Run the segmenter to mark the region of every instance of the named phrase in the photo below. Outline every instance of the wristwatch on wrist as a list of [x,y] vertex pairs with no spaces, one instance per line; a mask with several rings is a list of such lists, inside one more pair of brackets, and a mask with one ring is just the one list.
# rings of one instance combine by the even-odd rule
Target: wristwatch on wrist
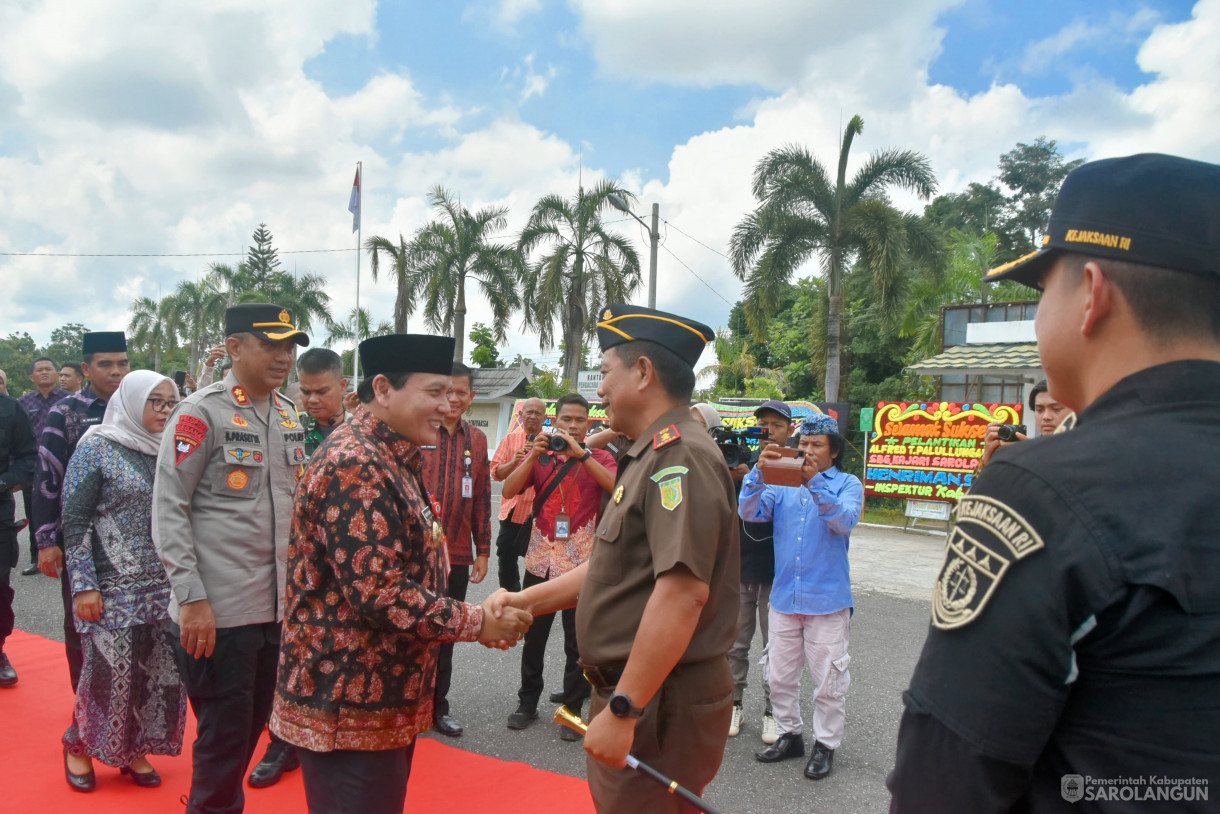
[[616,693],[610,697],[608,706],[612,714],[620,718],[640,718],[643,714],[643,709],[635,706],[627,695],[620,693]]
[[577,460],[582,463],[590,459],[593,453],[591,449],[586,449],[585,453],[579,458]]

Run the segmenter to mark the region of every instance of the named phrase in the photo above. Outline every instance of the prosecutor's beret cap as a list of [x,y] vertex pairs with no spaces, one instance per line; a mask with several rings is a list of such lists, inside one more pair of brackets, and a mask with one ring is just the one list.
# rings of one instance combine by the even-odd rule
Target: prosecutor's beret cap
[[1011,279],[1031,287],[1039,287],[1041,275],[1061,253],[1068,252],[1220,278],[1220,165],[1161,154],[1141,154],[1089,162],[1070,173],[1063,183],[1053,208],[1042,247],[1031,253],[988,271],[985,278],[989,282]]
[[613,304],[605,308],[597,325],[600,347],[603,352],[618,345],[639,340],[651,341],[671,350],[692,368],[696,365],[705,345],[715,337],[714,332],[706,325],[684,317],[652,309],[622,304]]
[[798,434],[803,435],[837,435],[839,431],[837,420],[826,414],[816,413],[802,418]]
[[764,411],[771,411],[777,413],[788,420],[792,419],[791,409],[789,405],[782,401],[778,400],[768,400],[758,407],[754,412],[754,416],[757,417]]
[[124,332],[89,332],[82,335],[82,355],[86,356],[98,353],[118,353],[127,351],[127,345]]
[[392,334],[367,339],[359,345],[362,376],[368,380],[379,374],[412,373],[429,373],[441,375],[450,375],[453,369],[455,341],[452,337],[416,334]]
[[293,324],[291,313],[281,306],[269,303],[247,303],[229,307],[225,314],[226,335],[248,332],[268,341],[279,341],[291,339],[297,344],[303,346],[309,345],[309,337]]

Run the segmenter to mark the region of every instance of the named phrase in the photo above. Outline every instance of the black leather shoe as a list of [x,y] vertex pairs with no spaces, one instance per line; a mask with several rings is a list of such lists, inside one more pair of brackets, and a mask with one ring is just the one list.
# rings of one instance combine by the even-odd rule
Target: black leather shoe
[[522,730],[527,728],[535,722],[538,718],[538,714],[536,708],[532,708],[521,702],[513,713],[508,716],[507,723],[508,728],[516,730]]
[[253,788],[267,788],[279,782],[285,772],[297,769],[300,765],[295,748],[289,744],[272,741],[269,745],[263,757],[251,773],[248,779],[248,784]]
[[125,766],[120,768],[120,774],[130,776],[135,785],[145,788],[154,788],[160,786],[163,781],[155,769],[148,772],[137,772],[129,767]]
[[18,677],[17,673],[9,661],[7,655],[0,651],[0,688],[10,688],[14,686],[18,683]]
[[463,734],[463,728],[453,717],[447,715],[439,715],[434,717],[434,730],[449,737],[457,737]]
[[74,774],[70,769],[68,765],[68,752],[66,746],[63,751],[65,775],[68,785],[75,791],[86,793],[94,791],[96,786],[96,774],[92,770],[87,773],[82,775]]
[[36,563],[32,563],[20,572],[25,576],[29,576],[41,573],[39,567]]
[[830,749],[819,742],[815,742],[811,756],[804,770],[804,775],[811,780],[821,780],[830,774],[832,769],[834,750]]
[[561,688],[550,693],[548,697],[549,702],[555,704],[560,704],[564,702],[564,690]]
[[802,735],[798,733],[787,733],[780,736],[776,742],[763,751],[756,754],[756,758],[759,762],[772,763],[795,757],[802,757],[805,753]]

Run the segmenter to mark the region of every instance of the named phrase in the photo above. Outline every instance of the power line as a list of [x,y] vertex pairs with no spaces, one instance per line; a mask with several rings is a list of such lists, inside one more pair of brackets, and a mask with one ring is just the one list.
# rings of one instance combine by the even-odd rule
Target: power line
[[662,219],[665,224],[673,228],[681,234],[689,239],[720,256],[730,261],[729,257],[718,250],[706,244],[684,231],[668,220]]
[[662,246],[675,260],[694,276],[718,297],[732,308],[733,304],[723,297],[720,293],[683,261],[671,250],[666,246]]
[[[35,257],[39,256],[50,257],[204,257],[247,256],[246,252],[173,253],[80,253],[36,252],[0,252],[0,256]],[[276,250],[279,255],[317,253],[336,253],[358,251],[353,247],[338,249],[280,250]]]

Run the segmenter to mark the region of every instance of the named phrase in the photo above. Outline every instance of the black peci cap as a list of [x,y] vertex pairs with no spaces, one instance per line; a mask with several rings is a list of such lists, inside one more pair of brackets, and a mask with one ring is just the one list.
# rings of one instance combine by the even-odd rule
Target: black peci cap
[[301,331],[293,324],[290,312],[281,306],[269,303],[247,303],[229,307],[225,313],[225,322],[226,336],[238,333],[250,333],[269,341],[279,341],[291,339],[298,345],[308,346],[310,341],[308,335]]
[[82,356],[88,356],[98,353],[118,353],[127,351],[127,345],[124,332],[119,331],[115,332],[89,332],[82,335]]
[[708,326],[681,316],[646,308],[620,304],[606,306],[597,325],[599,342],[602,351],[623,343],[640,340],[651,341],[671,350],[690,366],[694,367],[707,343],[715,338],[714,332]]
[[359,350],[362,376],[367,380],[379,374],[410,373],[429,373],[441,375],[451,375],[456,342],[452,337],[415,334],[392,334],[368,339],[360,343]]
[[1161,154],[1142,154],[1085,163],[1067,176],[1057,196],[1041,249],[989,271],[984,278],[989,282],[1009,279],[1037,288],[1042,274],[1061,253],[1068,252],[1197,274],[1220,276],[1220,165]]

